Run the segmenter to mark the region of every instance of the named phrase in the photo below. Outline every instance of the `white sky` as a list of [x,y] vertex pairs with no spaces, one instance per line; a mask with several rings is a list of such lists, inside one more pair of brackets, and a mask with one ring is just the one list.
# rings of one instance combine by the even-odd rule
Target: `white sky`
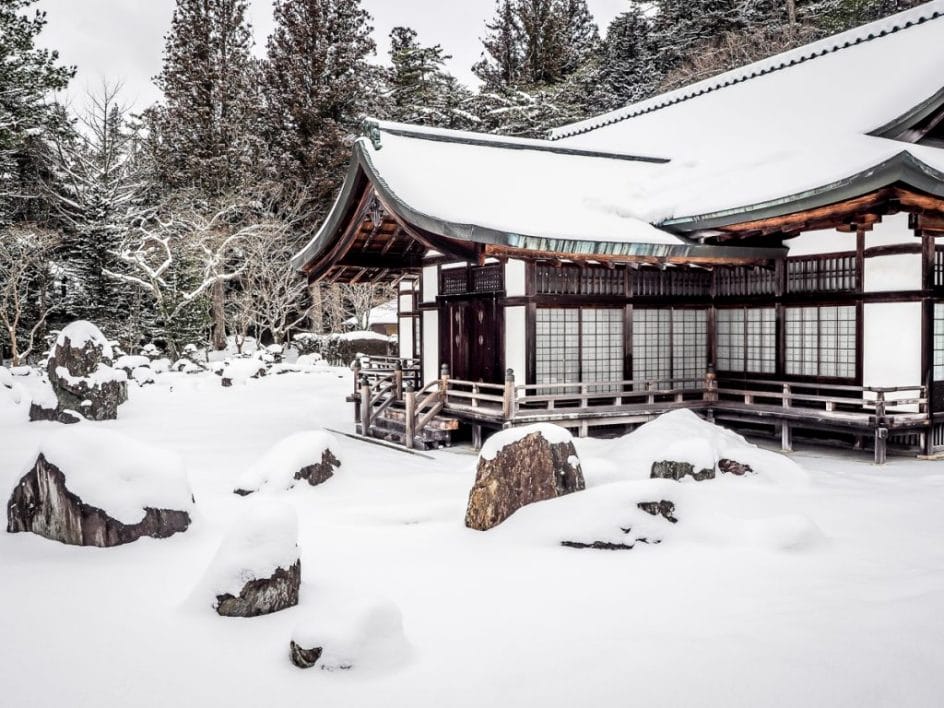
[[[78,102],[87,88],[99,85],[103,79],[124,82],[124,102],[141,109],[160,97],[151,80],[160,70],[164,35],[169,27],[175,0],[39,0],[37,7],[46,11],[48,22],[39,44],[59,50],[63,63],[77,65],[78,72],[69,92]],[[493,15],[495,0],[363,0],[363,5],[373,16],[379,60],[386,60],[388,32],[397,24],[414,27],[424,44],[440,43],[453,58],[448,69],[461,80],[472,84],[474,80],[470,68],[481,54],[480,36],[484,33],[484,22]],[[264,53],[265,39],[271,29],[271,0],[251,0],[251,19],[256,35],[257,53]],[[629,0],[587,0],[602,33],[615,15],[629,7]]]

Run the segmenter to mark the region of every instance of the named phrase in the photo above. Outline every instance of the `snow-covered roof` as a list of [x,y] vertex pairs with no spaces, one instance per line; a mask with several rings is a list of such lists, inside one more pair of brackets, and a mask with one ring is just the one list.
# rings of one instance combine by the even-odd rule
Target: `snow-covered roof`
[[944,0],[936,1],[582,122],[562,127],[551,133],[553,143],[577,149],[648,150],[672,160],[634,199],[643,206],[636,213],[654,224],[792,197],[873,171],[891,161],[908,156],[928,167],[934,179],[944,168],[944,151],[881,137],[882,129],[918,108],[944,103]]
[[[368,317],[368,325],[388,325],[397,324],[398,320],[398,304],[396,298],[372,308],[369,312]],[[345,320],[345,324],[353,326],[358,324],[357,317],[352,317]]]
[[944,107],[944,0],[937,1],[553,132],[550,140],[529,140],[376,122],[369,137],[356,141],[350,175],[328,222],[294,262],[299,267],[327,251],[354,199],[353,186],[366,175],[386,208],[425,231],[454,240],[559,254],[602,254],[618,257],[722,255],[749,257],[764,249],[702,245],[684,234],[835,203],[899,182],[944,197],[944,149],[897,139],[904,129]]
[[[631,196],[653,180],[667,161],[647,153],[637,156],[628,153],[570,148],[546,141],[500,137],[374,121],[371,138],[363,137],[355,141],[351,166],[345,186],[322,229],[292,261],[298,269],[327,248],[342,225],[342,218],[354,200],[359,176],[364,174],[389,210],[430,233],[458,241],[561,253],[665,257],[716,254],[718,247],[705,246],[651,224],[631,209]],[[725,248],[724,253],[736,257],[770,257],[760,249]]]

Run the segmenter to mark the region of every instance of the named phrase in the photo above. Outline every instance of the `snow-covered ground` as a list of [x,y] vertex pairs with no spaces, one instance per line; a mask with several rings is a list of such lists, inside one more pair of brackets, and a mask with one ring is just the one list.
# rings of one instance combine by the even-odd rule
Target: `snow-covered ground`
[[[802,450],[793,457],[809,474],[766,474],[701,482],[638,481],[624,441],[577,440],[588,491],[530,507],[488,533],[464,529],[463,518],[476,458],[463,448],[431,453],[433,460],[338,437],[340,470],[320,487],[298,486],[277,496],[297,509],[303,581],[300,606],[270,616],[248,619],[223,618],[189,600],[233,524],[259,499],[232,494],[237,479],[275,444],[292,433],[326,427],[350,430],[349,371],[323,368],[312,373],[272,376],[224,389],[215,374],[160,374],[156,385],[132,389],[117,422],[80,423],[120,432],[183,457],[196,499],[195,522],[185,534],[108,549],[68,547],[27,533],[0,536],[0,706],[410,706],[937,706],[944,691],[944,464],[900,459],[875,468],[866,455]],[[289,639],[298,632],[336,631],[337,621],[365,607],[386,607],[403,621],[403,660],[346,671],[298,670],[288,660]],[[615,524],[638,515],[634,499],[663,492],[676,503],[679,522],[658,546],[639,544],[628,552],[560,548],[561,535]],[[29,422],[0,387],[0,499],[4,504],[43,437],[60,425]]]

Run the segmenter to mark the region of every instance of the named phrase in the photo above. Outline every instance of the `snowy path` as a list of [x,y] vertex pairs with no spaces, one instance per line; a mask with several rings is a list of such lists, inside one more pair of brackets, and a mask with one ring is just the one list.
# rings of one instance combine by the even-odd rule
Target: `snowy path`
[[[213,376],[166,375],[159,386],[133,390],[118,422],[101,424],[184,455],[197,499],[198,516],[190,532],[171,538],[104,550],[63,546],[28,534],[0,534],[0,706],[257,706],[270,704],[336,706],[575,706],[678,705],[759,706],[933,706],[944,692],[944,464],[903,460],[874,468],[864,455],[846,458],[837,453],[799,453],[794,458],[811,472],[812,483],[794,488],[745,479],[685,484],[688,509],[746,519],[799,513],[815,522],[826,538],[808,547],[784,550],[718,538],[638,547],[630,552],[576,551],[514,532],[478,534],[461,525],[476,458],[459,450],[434,453],[435,461],[341,438],[342,469],[321,488],[298,488],[286,496],[298,509],[301,524],[302,606],[252,621],[221,618],[182,605],[246,500],[230,493],[235,479],[270,446],[288,434],[316,426],[350,429],[349,373],[277,376],[224,390]],[[359,597],[387,597],[399,605],[415,655],[408,665],[392,673],[298,671],[287,661],[288,637],[299,622]],[[4,504],[39,439],[53,424],[27,424],[0,405],[0,497]],[[610,479],[621,461],[607,457],[610,441],[578,441],[590,489]]]

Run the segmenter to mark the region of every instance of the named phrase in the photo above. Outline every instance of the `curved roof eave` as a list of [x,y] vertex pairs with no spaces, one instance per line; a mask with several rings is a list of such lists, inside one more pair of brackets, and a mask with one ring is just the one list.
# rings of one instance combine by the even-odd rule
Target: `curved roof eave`
[[689,240],[683,235],[675,234],[680,244],[664,244],[640,242],[623,242],[554,238],[509,232],[468,223],[457,223],[431,216],[412,207],[398,196],[375,167],[363,138],[355,142],[350,166],[341,191],[325,222],[308,245],[292,258],[292,267],[303,272],[306,264],[325,254],[335,242],[344,220],[359,192],[358,187],[363,185],[362,176],[372,184],[381,202],[403,220],[432,235],[470,243],[504,246],[509,248],[552,253],[559,255],[621,257],[682,258],[689,257],[710,258],[769,259],[780,255],[781,249],[774,247],[749,247],[708,245]]
[[709,213],[667,219],[657,225],[679,234],[721,228],[743,222],[773,218],[833,204],[855,198],[900,182],[932,195],[944,198],[944,174],[918,159],[907,151],[902,151],[882,163],[838,181],[798,193],[767,201]]

